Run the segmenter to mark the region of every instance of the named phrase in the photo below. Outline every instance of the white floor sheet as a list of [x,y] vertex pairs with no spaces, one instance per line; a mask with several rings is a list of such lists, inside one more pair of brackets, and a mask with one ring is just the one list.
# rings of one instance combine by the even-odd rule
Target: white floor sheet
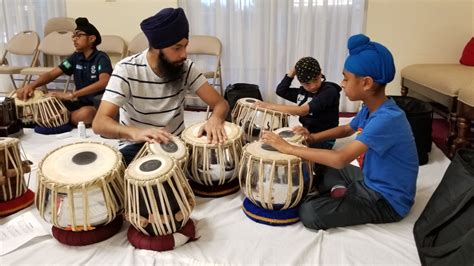
[[[269,264],[314,265],[379,265],[383,264],[410,265],[420,264],[413,236],[413,226],[442,177],[450,162],[437,147],[433,145],[429,164],[420,167],[417,185],[417,192],[415,204],[408,216],[400,222],[389,224],[371,224],[332,229],[325,231],[312,231],[307,229],[300,223],[284,227],[274,227],[256,223],[246,217],[240,207],[245,196],[240,192],[221,198],[210,199],[197,197],[197,204],[190,217],[195,221],[199,239],[171,251],[159,252],[135,249],[128,241],[126,235],[129,224],[125,222],[118,234],[103,242],[81,247],[66,246],[55,240],[51,235],[35,238],[12,252],[0,257],[0,265],[153,265],[251,265]],[[30,129],[25,129],[25,134],[20,138],[22,146],[28,158],[34,163],[29,185],[32,190],[36,191],[36,173],[38,165],[42,158],[55,148],[67,144],[84,140],[77,137],[77,130],[62,135],[48,136],[36,134]],[[22,211],[0,220],[0,226],[24,212],[31,212],[49,231],[51,226],[40,218],[34,205]],[[206,113],[186,112],[185,119],[187,126],[204,119]],[[100,141],[116,146],[118,141],[103,139],[95,135],[89,128],[87,141]],[[340,147],[352,138],[337,141],[336,148]],[[347,123],[350,118],[341,118],[341,123]],[[2,246],[8,243],[0,242]]]

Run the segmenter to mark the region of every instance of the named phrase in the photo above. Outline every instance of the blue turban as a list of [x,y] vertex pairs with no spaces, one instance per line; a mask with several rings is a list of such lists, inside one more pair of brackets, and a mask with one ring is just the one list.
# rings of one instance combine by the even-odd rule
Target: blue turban
[[395,71],[395,67],[393,57],[389,50],[384,46],[376,42],[371,42],[369,38],[361,33],[350,37],[348,41],[349,56],[345,62],[344,69],[358,76],[369,76],[373,78],[375,82],[381,85],[387,84],[394,79]]
[[184,38],[188,39],[189,35],[189,24],[183,9],[181,8],[173,9],[175,8],[164,8],[156,14],[142,21],[140,27],[146,36],[151,47],[157,49],[162,49],[176,44]]

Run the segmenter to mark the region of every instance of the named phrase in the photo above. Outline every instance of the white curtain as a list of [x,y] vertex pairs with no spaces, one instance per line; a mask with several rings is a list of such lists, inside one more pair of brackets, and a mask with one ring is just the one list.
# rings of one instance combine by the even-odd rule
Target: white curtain
[[[276,102],[284,102],[275,93],[275,88],[291,66],[295,64],[300,57],[311,56],[318,60],[328,81],[339,83],[342,79],[343,64],[348,52],[346,46],[347,40],[351,35],[363,32],[365,20],[365,0],[199,0],[179,0],[177,4],[185,9],[190,25],[190,35],[212,35],[218,37],[223,44],[223,73],[224,85],[241,82],[258,84],[265,101]],[[340,110],[344,112],[356,112],[360,103],[349,102],[342,91]],[[295,78],[294,86],[300,85]]]
[[[3,49],[8,41],[10,39],[19,32],[27,30],[32,30],[37,32],[41,40],[43,37],[43,30],[47,20],[54,17],[66,17],[66,5],[65,0],[0,0],[0,51],[3,55]],[[27,65],[32,60],[28,58],[8,57],[10,64],[15,65]],[[2,87],[1,92],[9,91],[5,88],[12,88],[12,86],[7,75],[0,75],[0,84]]]

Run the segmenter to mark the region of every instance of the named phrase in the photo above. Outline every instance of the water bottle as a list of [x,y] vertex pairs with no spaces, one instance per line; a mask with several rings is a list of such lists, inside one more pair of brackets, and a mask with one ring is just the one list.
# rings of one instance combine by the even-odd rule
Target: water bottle
[[86,138],[87,137],[86,132],[86,128],[84,123],[82,122],[84,121],[79,121],[77,126],[78,132],[79,137],[84,138]]

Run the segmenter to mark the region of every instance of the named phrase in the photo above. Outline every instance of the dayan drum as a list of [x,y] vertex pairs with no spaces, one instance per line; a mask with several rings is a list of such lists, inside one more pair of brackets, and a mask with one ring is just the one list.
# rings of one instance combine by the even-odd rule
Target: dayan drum
[[218,197],[234,193],[239,190],[237,175],[237,170],[239,166],[242,149],[242,129],[236,125],[225,121],[224,128],[227,135],[227,139],[224,143],[218,144],[209,144],[206,136],[197,137],[199,130],[206,122],[202,122],[193,125],[185,129],[181,136],[191,156],[186,168],[186,174],[196,195],[207,197]]
[[282,127],[288,127],[288,114],[263,108],[257,107],[254,104],[261,101],[253,98],[240,98],[232,111],[232,122],[244,128],[244,140],[247,142],[251,142],[259,139],[262,130],[268,130],[272,131]]
[[0,216],[6,216],[16,212],[32,204],[34,200],[34,195],[32,191],[28,189],[24,179],[24,174],[30,172],[30,168],[27,161],[22,161],[19,146],[19,140],[15,138],[5,138],[1,137],[0,142]]
[[246,145],[243,149],[243,156],[239,171],[239,179],[241,188],[246,196],[243,206],[243,210],[248,217],[257,222],[273,225],[285,225],[297,222],[299,218],[297,206],[308,192],[312,186],[313,179],[311,163],[296,156],[280,153],[270,146],[258,141]]
[[69,112],[66,108],[64,104],[56,97],[47,96],[41,98],[36,101],[33,119],[38,125],[47,128],[54,128],[62,126],[69,122]]
[[283,127],[285,128],[280,128],[274,131],[273,132],[281,137],[288,142],[294,143],[297,144],[303,144],[304,140],[304,136],[303,135],[295,134],[291,128],[289,127]]
[[34,121],[35,106],[38,100],[44,97],[44,92],[40,90],[34,90],[33,93],[32,97],[24,101],[18,98],[17,97],[16,92],[12,93],[11,98],[12,96],[15,100],[16,112],[18,119],[20,119],[21,120],[23,124],[32,124]]
[[130,227],[128,233],[128,239],[136,248],[150,249],[158,251],[172,249],[187,242],[190,239],[194,239],[195,235],[194,223],[189,218],[191,212],[195,205],[195,197],[188,183],[180,166],[169,156],[162,154],[152,154],[139,158],[130,164],[125,173],[125,195],[126,199],[125,216],[133,227]]
[[[53,234],[60,242],[70,245],[85,245],[101,241],[113,235],[120,229],[122,222],[121,214],[123,210],[124,200],[123,180],[124,166],[121,153],[116,149],[104,144],[92,142],[80,142],[60,147],[47,154],[39,164],[38,175],[38,186],[35,203],[42,218],[53,225]],[[87,238],[82,233],[88,233],[95,237]]]
[[133,161],[148,155],[153,154],[161,154],[169,156],[175,159],[180,167],[183,170],[188,159],[188,152],[184,143],[177,136],[173,136],[171,140],[166,143],[145,143],[140,151],[138,152]]

